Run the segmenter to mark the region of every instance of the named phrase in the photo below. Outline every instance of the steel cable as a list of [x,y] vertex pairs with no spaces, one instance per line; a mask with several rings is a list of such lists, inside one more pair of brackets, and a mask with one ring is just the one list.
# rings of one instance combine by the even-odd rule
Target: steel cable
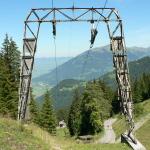
[[54,7],[54,1],[52,0],[51,3],[53,9]]
[[54,55],[55,59],[55,60],[56,74],[56,80],[58,85],[58,68],[57,55],[57,49],[56,42],[56,38],[54,36],[54,49],[55,55],[54,53],[55,57]]

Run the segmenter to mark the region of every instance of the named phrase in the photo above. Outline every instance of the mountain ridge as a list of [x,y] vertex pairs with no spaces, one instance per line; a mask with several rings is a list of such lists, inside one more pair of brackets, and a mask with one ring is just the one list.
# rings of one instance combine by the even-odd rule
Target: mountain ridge
[[[83,91],[86,84],[86,81],[81,81],[73,79],[68,79],[61,81],[61,82],[50,90],[51,91],[51,95],[53,100],[53,103],[56,109],[58,109],[68,107],[71,105],[73,98],[74,91],[77,86],[79,87],[81,92]],[[130,72],[130,76],[132,80],[136,78],[139,78],[143,73],[150,74],[150,56],[146,56],[138,60],[133,61],[129,63]],[[115,90],[117,86],[116,85],[115,75],[114,71],[107,73],[99,78],[104,81],[107,85],[111,87]],[[38,98],[37,100],[41,102],[43,96],[39,97]],[[146,70],[144,66],[148,66]]]
[[[33,78],[35,78],[47,73],[50,72],[54,69],[55,69],[56,65],[55,58],[53,57],[42,57],[40,58],[35,58],[35,61],[33,71]],[[57,60],[57,64],[58,66],[64,63],[72,58],[73,57],[58,57]]]
[[[58,78],[59,82],[65,79],[70,79],[85,80],[91,80],[105,74],[106,73],[112,71],[113,67],[111,50],[110,52],[109,47],[107,44],[107,46],[99,47],[101,48],[98,47],[91,50],[86,51],[77,56],[62,64],[57,68]],[[146,48],[136,47],[129,47],[128,50],[128,59],[129,61],[133,61],[141,58],[148,55],[149,57],[150,55],[150,47]],[[43,83],[49,85],[56,85],[56,69],[53,69],[52,71],[45,74],[37,78],[33,78],[33,84]],[[85,67],[83,70],[83,66],[85,65]]]

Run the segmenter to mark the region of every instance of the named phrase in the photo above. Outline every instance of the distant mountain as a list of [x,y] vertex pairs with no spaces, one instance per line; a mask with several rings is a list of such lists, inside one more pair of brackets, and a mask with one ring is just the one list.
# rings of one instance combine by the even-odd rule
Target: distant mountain
[[[93,49],[89,51],[89,50],[77,56],[78,57],[73,58],[59,66],[57,70],[58,74],[58,80],[61,81],[67,79],[89,80],[90,80],[94,78],[97,78],[102,75],[106,73],[111,71],[113,69],[112,66],[112,55],[110,49],[109,51],[109,46],[103,46],[105,47],[95,48]],[[56,85],[56,69],[53,70],[45,74],[33,79],[33,84],[39,85],[37,83],[49,85],[51,86]],[[128,50],[128,60],[131,61],[141,58],[145,56],[150,56],[150,48],[144,48],[134,47],[130,47],[132,48],[127,48]]]
[[[80,81],[72,79],[67,79],[62,81],[56,86],[51,89],[51,93],[52,97],[54,100],[54,102],[53,102],[56,109],[63,108],[70,106],[72,102],[73,98],[74,89],[78,86],[80,87],[80,91],[82,92],[83,91],[86,84],[86,82],[84,81]],[[150,57],[144,57],[144,58],[134,61],[130,62],[129,65],[130,71],[130,75],[132,79],[134,78],[138,78],[144,73],[150,74]],[[115,76],[114,72],[109,72],[101,77],[101,79],[105,81],[109,86],[113,87],[113,89],[115,89],[114,86],[116,86]],[[42,101],[43,96],[42,96],[38,98],[38,101]]]
[[[142,58],[138,60],[133,61],[129,63],[129,68],[131,81],[135,79],[140,77],[142,73],[150,74],[150,56],[149,56]],[[115,72],[113,71],[111,72],[110,72],[102,76],[101,79],[103,80],[112,87],[114,87],[116,84],[115,76]]]
[[[54,69],[56,68],[55,59],[54,57],[50,57],[44,58],[44,57],[42,58],[35,58],[35,62],[33,72],[33,78],[35,78],[50,72]],[[64,63],[71,59],[73,57],[58,57],[57,60],[57,65],[59,66]]]

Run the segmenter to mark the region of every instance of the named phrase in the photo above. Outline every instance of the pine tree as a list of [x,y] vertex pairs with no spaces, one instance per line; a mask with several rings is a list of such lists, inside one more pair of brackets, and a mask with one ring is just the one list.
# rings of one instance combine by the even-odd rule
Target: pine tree
[[45,129],[50,133],[55,133],[56,129],[56,118],[52,104],[52,103],[49,92],[48,91],[45,93],[43,105],[40,113],[39,123],[41,127]]
[[143,100],[145,100],[149,98],[150,97],[149,88],[149,84],[150,80],[149,79],[149,75],[148,75],[144,73],[141,78],[140,80],[142,93]]
[[74,100],[72,104],[70,109],[69,116],[68,124],[69,130],[71,135],[81,135],[94,134],[99,132],[103,130],[103,120],[109,117],[110,117],[111,109],[112,109],[111,106],[112,101],[110,97],[111,97],[109,90],[106,85],[102,85],[105,83],[94,80],[87,83],[84,93],[81,95],[78,94],[80,93],[76,90],[74,97]]
[[93,134],[97,133],[101,131],[103,127],[103,120],[105,113],[102,111],[104,110],[102,105],[104,104],[103,102],[105,101],[103,93],[99,86],[99,85],[94,82],[94,83],[87,84],[86,91],[85,90],[81,105],[81,121],[80,134],[82,135]]
[[136,104],[137,103],[141,102],[143,98],[142,97],[142,93],[141,84],[136,78],[133,85],[133,100]]
[[4,80],[5,78],[4,69],[5,71],[4,65],[3,58],[2,60],[2,56],[0,53],[0,114],[2,115],[6,115],[8,112],[8,110],[6,106],[6,102],[4,98],[5,97],[5,93],[4,86],[6,81]]
[[68,125],[69,131],[71,136],[78,135],[80,131],[80,122],[81,122],[80,118],[81,110],[80,112],[81,107],[80,109],[81,105],[81,100],[80,95],[78,89],[75,89],[74,94],[74,98],[72,99],[74,99],[70,108],[68,120]]
[[114,94],[112,102],[112,112],[113,114],[117,114],[117,113],[121,112],[120,103],[120,101],[118,99],[118,91],[117,91],[115,92],[114,93]]
[[[99,85],[104,95],[104,100],[105,98],[108,103],[109,103],[108,107],[109,105],[109,109],[110,111],[112,116],[113,112],[112,108],[113,106],[112,105],[115,95],[115,94],[109,86],[107,86],[105,82],[99,79],[97,84]],[[108,114],[108,118],[109,116],[111,114]]]
[[38,124],[39,118],[39,108],[37,102],[36,102],[32,93],[32,89],[31,91],[31,95],[30,104],[29,111],[30,109],[30,115],[31,121],[37,124]]
[[148,93],[148,98],[150,98],[150,74],[146,75],[148,76],[147,87],[148,85],[148,91],[147,89]]
[[2,66],[1,67],[0,72],[1,76],[0,93],[0,99],[2,107],[1,107],[0,111],[3,115],[7,115],[11,117],[16,118],[17,114],[18,102],[18,94],[19,80],[19,76],[20,58],[20,52],[19,52],[15,42],[11,38],[10,40],[7,34],[2,45],[0,56]]

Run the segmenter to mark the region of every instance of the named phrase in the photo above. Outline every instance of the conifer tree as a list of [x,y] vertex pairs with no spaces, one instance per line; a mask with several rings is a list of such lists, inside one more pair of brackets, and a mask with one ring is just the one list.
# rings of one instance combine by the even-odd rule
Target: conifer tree
[[37,124],[38,124],[39,118],[39,108],[37,102],[36,102],[32,93],[32,89],[31,91],[31,95],[30,104],[29,111],[30,109],[30,117],[31,121]]
[[4,64],[1,53],[0,55],[0,114],[2,115],[6,115],[8,112],[8,110],[6,106],[6,102],[4,98],[5,97],[4,94],[5,96],[4,91],[5,93],[4,86],[6,81],[4,80],[5,76],[4,72],[5,68],[4,69]]
[[68,126],[69,130],[71,136],[78,135],[80,131],[80,121],[81,123],[80,117],[81,113],[80,108],[81,110],[80,106],[81,108],[81,99],[78,89],[75,89],[73,101],[69,112],[68,122]]
[[142,91],[140,83],[136,78],[133,85],[133,100],[136,104],[137,103],[141,102],[143,98],[142,97]]
[[102,91],[100,91],[99,86],[95,83],[91,84],[91,83],[87,85],[86,90],[84,93],[84,94],[81,105],[81,122],[80,133],[81,135],[94,134],[100,132],[102,130],[103,124],[102,109],[100,103],[104,100]]
[[1,67],[0,72],[1,76],[0,93],[0,102],[2,106],[1,105],[0,111],[3,115],[7,115],[11,117],[16,118],[17,114],[18,102],[18,94],[19,80],[19,76],[20,58],[20,53],[18,50],[16,43],[11,38],[10,40],[7,34],[2,45],[1,52],[0,51]]
[[149,98],[150,97],[149,88],[150,88],[149,85],[150,81],[149,77],[150,79],[149,75],[148,75],[144,73],[140,79],[139,81],[140,83],[142,95],[143,100],[145,100]]
[[114,94],[113,99],[111,104],[112,106],[112,114],[116,114],[120,112],[121,112],[120,104],[120,100],[118,100],[118,91],[115,91]]
[[39,121],[40,126],[45,129],[50,133],[55,133],[56,129],[56,118],[52,104],[52,100],[51,100],[49,92],[48,91],[45,93],[44,100],[44,101],[41,109]]
[[87,83],[84,93],[81,95],[80,96],[76,90],[76,92],[74,96],[74,100],[71,106],[69,116],[68,124],[69,130],[71,135],[81,135],[94,134],[100,132],[103,128],[103,120],[109,117],[110,117],[111,107],[111,102],[112,102],[109,97],[109,92],[108,88],[103,86],[102,81],[101,83],[98,81],[94,80]]

